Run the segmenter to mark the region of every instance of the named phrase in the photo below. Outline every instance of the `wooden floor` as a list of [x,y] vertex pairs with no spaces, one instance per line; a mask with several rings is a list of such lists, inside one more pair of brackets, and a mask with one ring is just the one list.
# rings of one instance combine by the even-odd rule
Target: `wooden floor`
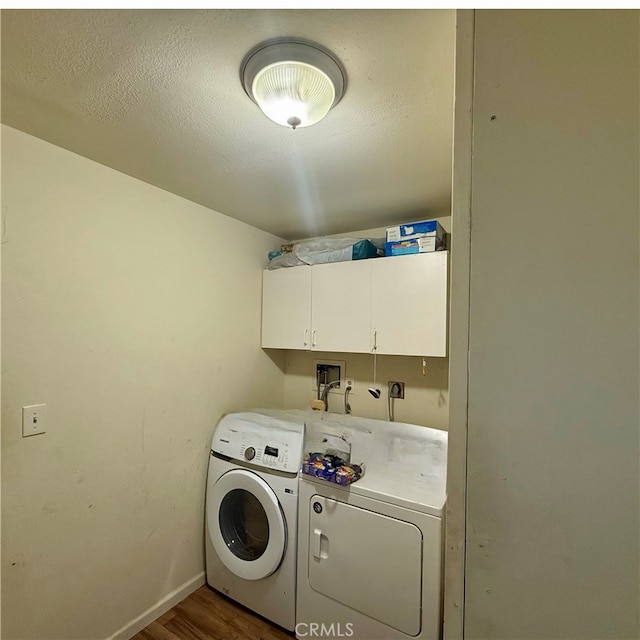
[[201,587],[188,597],[137,634],[132,640],[290,640],[295,636],[275,626],[250,611],[206,586]]

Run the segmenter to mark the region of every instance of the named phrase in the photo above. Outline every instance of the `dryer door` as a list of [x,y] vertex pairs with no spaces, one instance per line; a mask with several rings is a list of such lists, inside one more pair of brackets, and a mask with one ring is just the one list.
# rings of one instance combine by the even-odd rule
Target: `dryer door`
[[422,534],[417,525],[315,494],[310,500],[309,519],[309,538],[308,581],[313,590],[409,636],[416,636],[421,632],[422,574]]
[[269,485],[258,475],[250,471],[242,469],[234,469],[221,476],[213,486],[207,500],[207,527],[212,544],[222,563],[238,577],[249,580],[259,580],[272,574],[279,566],[285,553],[287,542],[287,531],[283,513],[276,495]]

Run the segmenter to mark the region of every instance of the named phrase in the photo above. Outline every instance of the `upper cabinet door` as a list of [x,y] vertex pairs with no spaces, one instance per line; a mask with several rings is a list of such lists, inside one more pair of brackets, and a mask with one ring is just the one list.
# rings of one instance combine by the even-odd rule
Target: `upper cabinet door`
[[311,350],[362,353],[370,352],[372,347],[371,334],[371,264],[381,259],[313,265],[312,270],[312,327]]
[[294,268],[285,268],[274,270],[264,270],[263,275],[262,321],[262,346],[268,348],[309,349],[311,333],[311,267],[305,266],[298,266]]
[[372,261],[372,328],[376,335],[377,354],[440,356],[447,356],[447,309],[448,251],[385,258]]

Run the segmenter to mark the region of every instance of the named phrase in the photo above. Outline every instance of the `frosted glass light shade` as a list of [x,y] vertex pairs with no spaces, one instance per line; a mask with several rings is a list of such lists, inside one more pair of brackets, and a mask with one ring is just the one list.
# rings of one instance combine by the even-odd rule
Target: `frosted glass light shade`
[[252,93],[258,105],[265,114],[276,123],[294,128],[312,125],[321,120],[329,111],[335,101],[335,88],[328,75],[316,67],[302,62],[286,61],[269,65],[258,72],[252,83]]
[[319,45],[305,41],[288,38],[282,38],[261,43],[248,53],[241,66],[241,79],[247,94],[272,121],[294,129],[309,126],[321,120],[342,98],[346,85],[346,74],[335,56]]

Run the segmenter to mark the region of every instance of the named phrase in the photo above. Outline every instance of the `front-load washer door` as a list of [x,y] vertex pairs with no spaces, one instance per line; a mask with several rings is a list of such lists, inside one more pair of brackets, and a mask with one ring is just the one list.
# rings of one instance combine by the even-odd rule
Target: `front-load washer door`
[[287,529],[283,513],[276,495],[269,485],[258,475],[250,471],[242,469],[234,469],[221,476],[213,486],[207,501],[207,526],[210,538],[217,555],[225,566],[238,577],[249,580],[260,580],[270,575],[277,570],[283,558],[287,543]]

